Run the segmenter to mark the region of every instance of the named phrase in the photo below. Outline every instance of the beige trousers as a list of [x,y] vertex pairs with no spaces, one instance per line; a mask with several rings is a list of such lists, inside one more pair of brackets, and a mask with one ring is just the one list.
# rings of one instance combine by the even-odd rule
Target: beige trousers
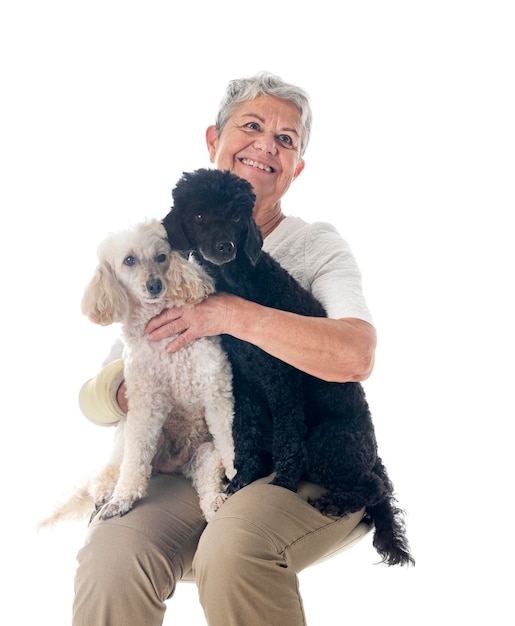
[[195,577],[207,623],[211,626],[302,626],[306,624],[296,576],[303,568],[336,551],[362,518],[363,511],[341,518],[325,517],[305,501],[320,492],[320,488],[309,483],[302,483],[297,494],[268,483],[269,477],[251,484],[230,497],[207,526],[201,515],[197,496],[190,483],[183,476],[158,474],[149,481],[148,494],[125,516],[91,523],[85,544],[79,552],[72,626],[157,626],[162,624],[166,607],[165,601],[173,595],[176,583],[182,578]]

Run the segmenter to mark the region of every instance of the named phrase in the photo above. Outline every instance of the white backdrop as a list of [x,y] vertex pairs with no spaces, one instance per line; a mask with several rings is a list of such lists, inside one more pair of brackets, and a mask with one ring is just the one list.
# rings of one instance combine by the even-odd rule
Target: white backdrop
[[[3,493],[1,534],[4,580],[2,609],[12,625],[36,623],[69,624],[76,553],[84,538],[86,524],[65,524],[53,532],[35,534],[35,522],[82,477],[106,458],[113,431],[93,426],[78,413],[77,392],[83,381],[95,373],[116,331],[91,325],[80,313],[81,294],[93,271],[97,243],[109,231],[150,216],[163,217],[171,203],[171,190],[182,172],[209,165],[203,139],[228,80],[266,68],[308,89],[316,117],[305,169],[284,202],[285,212],[335,223],[352,247],[363,272],[365,291],[379,331],[376,371],[365,385],[375,419],[380,449],[407,514],[408,531],[417,563],[414,569],[380,567],[369,537],[344,554],[299,576],[309,625],[360,623],[396,624],[515,623],[509,581],[515,552],[507,534],[513,518],[512,401],[514,146],[514,22],[509,1],[285,1],[272,3],[145,1],[6,1],[0,10],[1,108],[2,303],[3,421],[8,436],[0,437]],[[204,624],[194,585],[182,585],[170,605],[165,624]]]

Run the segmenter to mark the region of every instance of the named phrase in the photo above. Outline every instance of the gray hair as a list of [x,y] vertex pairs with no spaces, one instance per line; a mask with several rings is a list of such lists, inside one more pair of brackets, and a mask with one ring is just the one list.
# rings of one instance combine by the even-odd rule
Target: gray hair
[[303,131],[301,136],[300,157],[305,153],[310,137],[312,122],[312,112],[308,94],[301,88],[286,82],[279,77],[269,72],[263,71],[251,77],[231,80],[221,101],[215,123],[218,134],[220,134],[237,104],[253,99],[261,95],[267,95],[276,97],[294,104],[300,112]]

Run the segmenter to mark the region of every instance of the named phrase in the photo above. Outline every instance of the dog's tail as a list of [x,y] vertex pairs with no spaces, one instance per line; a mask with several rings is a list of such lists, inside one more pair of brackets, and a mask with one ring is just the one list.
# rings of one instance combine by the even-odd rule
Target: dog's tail
[[36,529],[39,530],[54,526],[61,521],[70,520],[74,520],[79,521],[85,519],[92,514],[95,509],[95,504],[94,499],[86,483],[76,489],[68,499],[54,509],[51,515],[42,520],[37,524]]
[[387,495],[377,503],[366,507],[366,520],[375,526],[373,545],[382,558],[382,562],[388,565],[415,565],[415,560],[411,554],[407,538],[404,518],[405,512],[397,506],[397,501],[393,494],[393,486],[380,459],[379,458],[374,469],[376,474],[382,478],[387,488]]
[[367,516],[375,527],[373,542],[375,548],[382,558],[382,562],[388,565],[415,565],[415,561],[413,557],[410,553],[409,546],[405,530],[404,515],[404,511],[394,505],[395,499],[391,496],[376,505],[367,508],[366,511]]

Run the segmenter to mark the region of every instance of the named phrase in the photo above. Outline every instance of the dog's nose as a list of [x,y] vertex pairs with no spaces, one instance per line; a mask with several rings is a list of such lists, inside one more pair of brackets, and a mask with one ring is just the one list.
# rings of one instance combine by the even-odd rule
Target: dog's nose
[[148,292],[152,295],[157,296],[162,290],[163,285],[161,280],[159,279],[151,279],[147,281],[146,286]]
[[229,241],[225,242],[219,242],[217,245],[217,250],[224,255],[229,255],[234,253],[235,247],[234,243],[232,241]]

